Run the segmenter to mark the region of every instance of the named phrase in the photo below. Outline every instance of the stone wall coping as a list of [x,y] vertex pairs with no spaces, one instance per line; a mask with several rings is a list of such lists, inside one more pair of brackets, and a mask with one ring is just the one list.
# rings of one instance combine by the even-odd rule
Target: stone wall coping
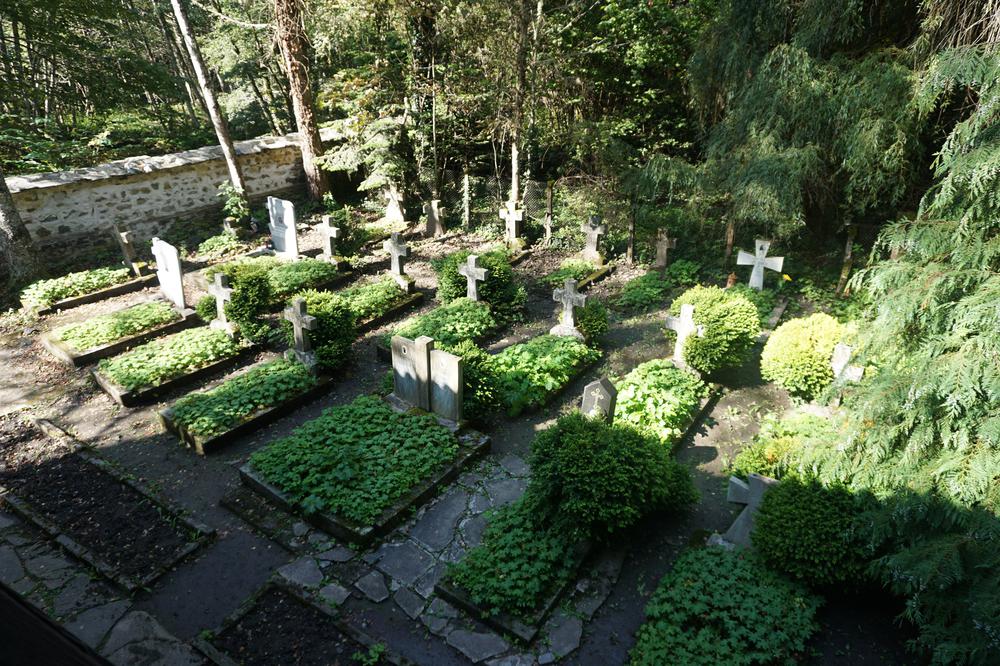
[[[91,167],[55,172],[31,174],[6,178],[6,183],[12,194],[23,191],[66,186],[75,183],[100,180],[173,169],[199,163],[224,159],[221,146],[214,145],[191,150],[159,156],[136,156]],[[237,156],[256,154],[265,151],[298,146],[299,133],[291,133],[280,136],[268,136],[234,143]],[[329,127],[320,129],[321,139],[325,142],[338,140],[343,137],[336,128]]]

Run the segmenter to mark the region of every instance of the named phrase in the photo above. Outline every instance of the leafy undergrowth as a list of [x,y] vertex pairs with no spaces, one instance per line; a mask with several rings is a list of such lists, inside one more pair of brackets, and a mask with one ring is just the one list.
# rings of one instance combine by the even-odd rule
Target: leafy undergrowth
[[619,392],[615,412],[615,421],[632,426],[656,437],[665,444],[673,444],[682,436],[702,398],[708,395],[708,387],[692,373],[679,369],[668,360],[656,359],[639,365],[617,383]]
[[243,348],[240,343],[230,338],[224,331],[203,327],[184,331],[147,343],[121,355],[99,361],[98,368],[101,374],[128,391],[149,386],[155,386],[198,369],[216,361],[235,355]]
[[699,264],[690,260],[679,259],[669,264],[663,272],[652,271],[630,280],[624,285],[614,302],[617,307],[626,310],[643,311],[662,306],[673,288],[692,286],[698,282]]
[[578,281],[589,275],[597,270],[595,266],[590,262],[579,259],[570,258],[562,261],[559,268],[543,277],[542,281],[546,284],[553,287],[562,287],[566,279],[573,279]]
[[63,299],[84,295],[129,281],[132,275],[127,268],[103,267],[69,274],[60,277],[37,281],[24,289],[21,294],[22,305],[29,308],[43,308]]
[[241,424],[256,412],[269,408],[303,393],[317,384],[317,378],[298,362],[278,359],[253,368],[247,372],[228,380],[210,391],[189,394],[176,402],[172,409],[174,422],[188,430],[191,434],[204,437],[211,437],[227,431]]
[[69,324],[54,330],[52,334],[53,339],[58,340],[77,351],[81,351],[108,344],[143,332],[179,319],[179,315],[170,304],[160,301],[154,301],[136,305],[126,309],[95,317],[84,322]]
[[354,286],[337,292],[338,297],[344,299],[355,318],[356,322],[364,322],[378,317],[406,298],[407,294],[402,290],[392,278],[386,278],[378,281]]
[[488,304],[481,301],[474,301],[463,297],[418,316],[405,321],[391,334],[384,337],[383,342],[387,344],[393,335],[398,335],[412,339],[426,335],[434,338],[438,349],[450,350],[464,341],[478,341],[484,339],[498,327]]
[[600,358],[601,352],[588,346],[575,338],[550,335],[543,335],[505,349],[492,358],[492,369],[498,379],[502,402],[511,416],[516,416],[526,409],[541,406],[555,393],[566,385],[584,367]]
[[271,288],[272,296],[275,300],[283,300],[296,292],[315,287],[338,276],[338,270],[330,263],[312,258],[305,258],[294,261],[285,261],[275,256],[260,256],[243,258],[210,267],[205,272],[206,279],[212,281],[216,272],[228,275],[234,288],[248,277],[254,275],[266,275]]
[[206,260],[213,260],[247,251],[251,248],[251,244],[240,240],[235,234],[228,232],[224,232],[206,239],[199,244],[194,254],[199,257]]
[[453,434],[429,415],[399,414],[375,396],[361,396],[348,405],[334,407],[296,429],[293,434],[252,455],[250,463],[266,480],[279,488],[305,512],[331,512],[363,525],[370,525],[391,505],[437,469],[454,459],[457,452],[457,441]]

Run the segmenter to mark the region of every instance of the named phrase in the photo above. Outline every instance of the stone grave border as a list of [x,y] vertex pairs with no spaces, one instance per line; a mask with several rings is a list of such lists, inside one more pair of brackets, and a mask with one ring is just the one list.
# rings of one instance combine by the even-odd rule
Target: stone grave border
[[[342,619],[337,611],[313,599],[306,593],[293,585],[279,579],[272,579],[264,584],[247,599],[215,629],[210,631],[213,637],[221,635],[236,625],[257,606],[262,596],[272,589],[277,589],[292,596],[300,603],[319,611],[328,617],[337,629],[348,638],[366,647],[370,648],[379,643],[366,633],[352,626]],[[239,663],[217,648],[207,639],[199,636],[191,641],[191,645],[212,663],[218,666],[238,666]],[[388,650],[382,654],[382,660],[397,666],[412,666],[414,663]]]
[[768,320],[762,329],[762,337],[767,337],[770,333],[776,327],[783,316],[789,302],[788,298],[784,296],[779,296]]
[[264,347],[260,344],[248,344],[231,356],[216,361],[187,373],[166,381],[158,385],[144,387],[132,390],[127,390],[101,374],[98,368],[91,370],[91,375],[97,383],[115,402],[124,407],[133,407],[149,402],[154,398],[199,381],[207,377],[240,364],[247,358],[257,353]]
[[35,419],[34,422],[47,437],[70,450],[70,454],[78,456],[88,464],[107,474],[120,483],[134,490],[159,509],[165,520],[173,520],[196,535],[169,561],[142,578],[123,574],[100,557],[62,532],[57,525],[43,516],[29,503],[19,498],[8,488],[0,485],[0,505],[7,505],[18,515],[45,533],[64,549],[131,594],[147,587],[198,549],[216,534],[215,530],[188,517],[181,507],[150,487],[135,480],[54,424],[46,419]]
[[67,345],[51,336],[49,332],[45,332],[40,335],[40,340],[43,346],[58,360],[75,368],[79,368],[93,363],[98,360],[117,355],[134,347],[161,336],[174,333],[203,323],[191,308],[177,314],[181,318],[118,340],[81,351],[75,351]]
[[587,289],[595,283],[600,281],[607,277],[614,272],[616,265],[612,262],[607,262],[596,270],[578,281],[576,287],[578,291],[583,291]]
[[83,305],[100,301],[109,298],[142,290],[157,283],[157,276],[155,272],[152,274],[132,279],[126,282],[78,296],[66,298],[55,302],[48,306],[34,311],[36,315],[42,316],[54,313],[58,311],[71,309]]
[[[491,448],[491,439],[486,435],[473,429],[462,429],[453,433],[458,441],[458,452],[453,460],[418,483],[405,494],[384,510],[372,525],[361,525],[351,520],[333,513],[321,512],[306,514],[281,490],[264,479],[247,462],[238,469],[242,483],[261,495],[283,510],[299,517],[337,539],[365,547],[377,539],[385,536],[406,520],[412,512],[434,497],[442,487],[454,480],[468,466],[488,454]],[[420,410],[412,409],[403,413],[426,414]]]

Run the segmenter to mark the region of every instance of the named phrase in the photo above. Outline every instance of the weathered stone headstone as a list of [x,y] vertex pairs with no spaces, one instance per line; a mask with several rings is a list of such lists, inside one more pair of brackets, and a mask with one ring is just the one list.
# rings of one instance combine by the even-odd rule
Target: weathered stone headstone
[[426,335],[413,340],[399,336],[393,336],[391,343],[394,395],[398,400],[426,411],[430,411],[430,392],[431,352],[434,347],[434,340]]
[[523,227],[523,210],[517,209],[517,201],[509,200],[505,208],[500,208],[499,217],[505,221],[505,239],[508,245],[512,247],[520,247],[523,243],[522,235]]
[[669,237],[668,229],[660,228],[657,233],[655,268],[663,271],[668,265],[669,250],[676,248],[678,239]]
[[272,246],[277,256],[292,260],[297,260],[299,255],[298,248],[294,204],[289,201],[273,197],[267,197],[267,206]]
[[753,266],[749,282],[750,287],[757,290],[763,290],[764,274],[765,269],[781,272],[783,265],[783,257],[766,257],[768,252],[771,242],[766,240],[756,239],[755,244],[755,254],[752,255],[742,250],[738,252],[737,265],[749,265]]
[[404,200],[403,196],[394,185],[390,185],[385,192],[386,203],[385,220],[391,223],[398,224],[405,222],[404,204]]
[[609,423],[613,423],[618,391],[611,381],[605,377],[590,383],[584,388],[581,405],[581,412],[588,416],[602,418]]
[[467,298],[476,301],[480,300],[478,292],[478,282],[486,279],[488,272],[486,269],[479,266],[479,259],[478,255],[469,255],[465,264],[460,265],[458,269],[459,273],[467,278]]
[[216,307],[216,318],[210,322],[210,327],[224,331],[232,337],[235,333],[235,328],[232,323],[228,321],[225,311],[225,304],[230,301],[233,290],[229,285],[229,276],[218,272],[215,276],[213,284],[209,287],[208,292],[215,297]]
[[423,211],[427,219],[425,233],[425,237],[435,237],[442,236],[446,233],[442,219],[444,215],[444,209],[440,208],[440,201],[435,199],[423,205]]
[[143,273],[141,264],[137,261],[135,249],[132,240],[132,232],[127,230],[123,232],[117,225],[113,225],[111,231],[118,244],[123,256],[123,264],[137,277],[142,277]]
[[311,371],[315,371],[316,361],[315,354],[312,350],[310,341],[305,331],[314,330],[317,324],[316,318],[308,314],[305,300],[297,297],[292,304],[284,310],[284,318],[293,325],[294,341],[293,348],[286,352],[286,357],[290,360],[297,360]]
[[320,258],[336,267],[339,267],[339,262],[336,251],[336,241],[341,237],[341,230],[332,224],[332,216],[324,215],[321,222],[320,229],[323,236],[323,251]]
[[567,277],[562,288],[555,289],[553,293],[553,300],[562,305],[562,309],[560,323],[550,330],[549,334],[583,339],[583,334],[575,327],[574,307],[584,307],[586,300],[586,296],[577,292],[576,287],[576,280]]
[[413,289],[413,281],[405,273],[405,260],[409,255],[409,248],[399,232],[393,232],[389,240],[384,241],[383,248],[390,253],[390,264],[389,273],[397,283],[406,293],[411,293]]
[[463,417],[464,385],[464,363],[462,358],[442,350],[432,349],[430,353],[430,406],[433,413],[445,419],[456,422],[462,421]]
[[173,303],[178,309],[183,311],[186,307],[183,286],[183,275],[179,253],[175,247],[155,237],[152,240],[152,251],[156,264],[156,272],[161,291],[166,298]]
[[751,546],[751,536],[754,524],[754,518],[767,491],[779,481],[753,473],[749,473],[747,483],[734,476],[730,478],[726,501],[746,506],[722,537],[726,542],[743,547]]
[[599,247],[600,237],[607,234],[607,226],[601,223],[601,216],[593,215],[589,217],[588,221],[581,224],[580,229],[586,236],[585,245],[582,255],[583,259],[599,266],[603,264],[603,257],[600,252]]
[[694,316],[694,304],[682,304],[680,317],[668,316],[666,320],[666,327],[676,332],[677,337],[674,350],[673,359],[676,366],[683,368],[688,367],[684,359],[684,349],[687,339],[693,334],[703,338],[705,330],[703,325],[695,325]]
[[861,366],[851,365],[850,361],[853,354],[853,348],[849,345],[842,343],[838,343],[834,348],[831,361],[831,368],[836,379],[851,382],[859,382],[863,378],[865,369]]

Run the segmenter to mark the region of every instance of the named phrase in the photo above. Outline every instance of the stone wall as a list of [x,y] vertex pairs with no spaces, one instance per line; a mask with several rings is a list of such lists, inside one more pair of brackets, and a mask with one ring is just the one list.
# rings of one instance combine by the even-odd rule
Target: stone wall
[[[80,255],[97,247],[106,247],[110,241],[109,226],[115,223],[132,230],[140,244],[161,233],[173,222],[217,214],[222,207],[217,188],[229,179],[221,148],[213,146],[162,156],[139,156],[89,168],[6,178],[14,202],[32,237],[39,246],[66,258]],[[304,177],[296,134],[237,142],[236,149],[249,194],[255,201],[270,195],[287,195],[301,191],[304,186]],[[324,142],[337,140],[333,130],[322,130]]]

